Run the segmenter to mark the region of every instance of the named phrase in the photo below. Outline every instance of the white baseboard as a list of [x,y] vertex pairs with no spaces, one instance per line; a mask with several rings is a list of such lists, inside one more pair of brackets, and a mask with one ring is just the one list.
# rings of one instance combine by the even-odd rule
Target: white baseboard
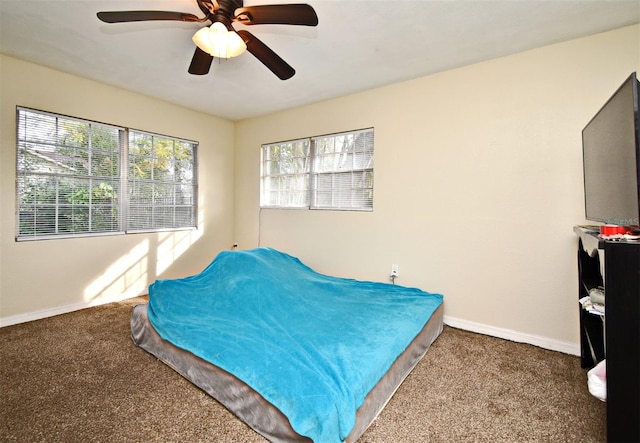
[[0,327],[3,327],[36,320],[72,312],[92,307],[136,297],[137,295],[122,294],[117,296],[105,298],[101,298],[87,302],[78,303],[56,307],[21,314],[5,317],[0,317]]
[[575,343],[561,341],[541,336],[523,333],[509,329],[499,328],[483,324],[455,318],[444,315],[444,323],[448,326],[482,334],[517,342],[531,344],[539,347],[572,355],[580,356],[580,345]]

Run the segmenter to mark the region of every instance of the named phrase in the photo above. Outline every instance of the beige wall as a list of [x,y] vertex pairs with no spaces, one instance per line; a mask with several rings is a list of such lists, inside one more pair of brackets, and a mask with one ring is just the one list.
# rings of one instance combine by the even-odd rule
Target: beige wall
[[[293,254],[322,273],[386,282],[392,263],[400,265],[397,283],[445,294],[445,313],[449,323],[570,352],[577,352],[578,334],[576,240],[571,227],[584,221],[581,152],[581,130],[597,110],[633,70],[640,70],[640,27],[632,26],[365,92],[241,122],[236,125],[236,188],[235,239],[241,247],[271,246]],[[263,143],[366,127],[375,127],[375,180],[374,211],[370,213],[259,209],[259,154]]]
[[[218,251],[230,247],[233,240],[233,167],[234,123],[126,91],[76,77],[0,55],[1,138],[0,167],[0,320],[17,321],[115,299],[146,293],[148,284],[156,279],[189,275],[198,272],[207,265]],[[16,109],[17,105],[199,141],[199,225],[197,230],[189,231],[20,242],[15,242],[15,157]]]
[[[297,256],[320,272],[362,279],[386,281],[392,263],[400,265],[398,283],[444,294],[448,323],[569,352],[577,351],[578,329],[574,224],[583,222],[580,130],[631,71],[640,70],[640,26],[633,26],[276,114],[234,123],[107,86],[0,55],[0,320],[16,321],[141,293],[155,279],[190,275],[202,269],[218,251],[238,242],[241,248],[272,246]],[[15,242],[15,105],[30,107],[200,141],[200,222],[198,231],[26,242]],[[262,143],[374,126],[375,130],[375,196],[373,213],[314,211],[259,210],[259,150]]]

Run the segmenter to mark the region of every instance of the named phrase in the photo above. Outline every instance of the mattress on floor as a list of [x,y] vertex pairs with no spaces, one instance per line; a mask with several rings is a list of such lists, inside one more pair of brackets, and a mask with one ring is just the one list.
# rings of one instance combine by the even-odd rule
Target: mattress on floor
[[[335,277],[318,273],[294,257],[269,247],[240,251],[222,251],[200,274],[178,279],[157,280],[150,287],[144,321],[139,320],[140,307],[133,318],[132,332],[136,343],[157,355],[194,383],[219,400],[257,431],[273,440],[290,439],[290,433],[324,443],[341,442],[362,432],[442,329],[442,295],[392,284]],[[196,365],[190,356],[184,364],[172,348],[177,348],[207,363]],[[142,339],[153,332],[161,340],[150,340],[158,346],[145,346]],[[372,395],[380,384],[381,396]],[[231,383],[226,374],[242,383]],[[373,405],[370,409],[365,402],[368,396]],[[287,419],[274,420],[274,416],[281,416]]]

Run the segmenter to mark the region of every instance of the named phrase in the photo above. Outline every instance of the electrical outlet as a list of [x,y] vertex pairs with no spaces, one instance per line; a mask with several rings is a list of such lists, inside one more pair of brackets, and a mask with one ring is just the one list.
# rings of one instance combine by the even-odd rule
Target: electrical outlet
[[391,267],[391,276],[397,277],[399,274],[399,268],[397,264],[392,264]]

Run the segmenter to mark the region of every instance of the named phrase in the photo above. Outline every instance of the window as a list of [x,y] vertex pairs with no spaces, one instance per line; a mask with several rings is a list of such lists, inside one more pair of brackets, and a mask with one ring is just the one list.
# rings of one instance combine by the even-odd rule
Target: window
[[373,210],[373,157],[374,143],[373,128],[336,134],[326,135],[263,145],[262,150],[261,194],[261,207],[272,208],[297,208],[347,210]]
[[22,108],[17,108],[17,178],[16,182],[17,204],[17,240],[189,228],[196,227],[197,200],[196,161],[196,143],[95,122]]
[[197,189],[195,181],[195,143],[129,130],[128,157],[128,197],[127,227],[129,231],[141,231],[192,227],[196,227],[196,194]]

